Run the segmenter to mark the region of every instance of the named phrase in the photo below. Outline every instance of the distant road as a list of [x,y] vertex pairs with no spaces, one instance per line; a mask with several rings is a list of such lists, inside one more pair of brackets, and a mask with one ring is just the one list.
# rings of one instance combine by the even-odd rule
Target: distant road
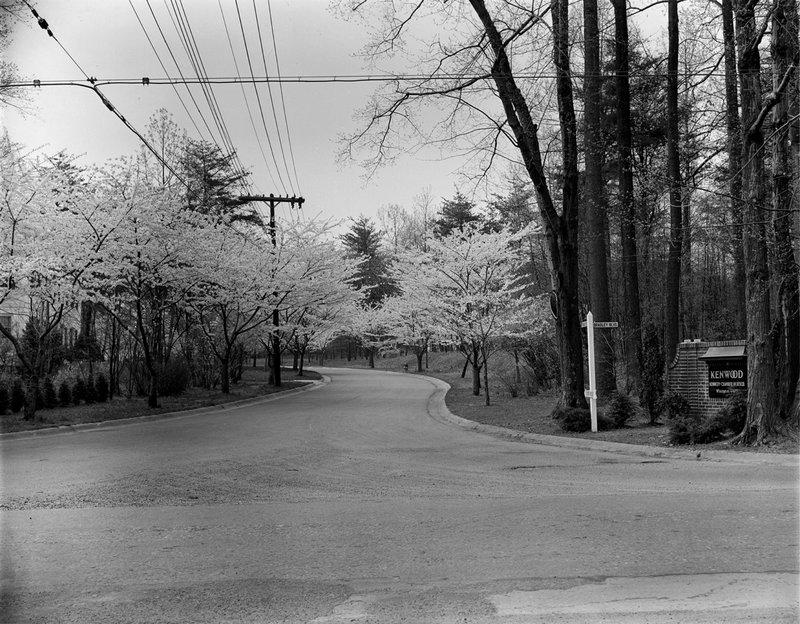
[[175,622],[454,623],[649,622],[798,622],[798,470],[789,457],[783,466],[677,460],[575,450],[503,440],[454,427],[430,416],[441,406],[441,393],[430,381],[414,375],[343,369],[321,369],[332,381],[324,387],[237,409],[59,434],[0,440],[2,463],[2,622]]

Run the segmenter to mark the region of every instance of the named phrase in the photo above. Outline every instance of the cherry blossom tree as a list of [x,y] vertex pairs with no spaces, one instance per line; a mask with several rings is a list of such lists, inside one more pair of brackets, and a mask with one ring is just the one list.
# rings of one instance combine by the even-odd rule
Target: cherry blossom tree
[[205,238],[198,246],[191,268],[195,274],[192,280],[194,284],[187,301],[209,346],[219,365],[222,393],[230,393],[232,355],[243,337],[272,320],[271,316],[275,286],[273,279],[275,258],[268,243],[238,230],[223,222],[214,224],[202,232]]
[[480,374],[483,369],[483,385],[487,406],[490,402],[488,383],[488,361],[495,342],[503,333],[510,311],[523,301],[520,297],[525,285],[519,276],[520,252],[516,242],[530,233],[528,227],[512,234],[505,230],[486,233],[476,224],[465,224],[462,231],[455,230],[445,237],[428,240],[428,252],[402,255],[398,261],[398,274],[402,276],[401,287],[404,293],[411,293],[425,301],[425,308],[435,310],[433,330],[444,339],[450,338],[458,345],[472,368],[473,395],[480,396],[481,384]]
[[48,348],[59,341],[59,329],[66,315],[77,308],[82,298],[80,279],[96,262],[95,254],[105,241],[90,229],[86,216],[90,195],[86,186],[78,181],[66,165],[70,160],[65,156],[59,160],[22,153],[21,149],[5,139],[0,162],[0,246],[0,312],[10,315],[14,322],[7,327],[0,323],[0,333],[12,346],[22,368],[26,389],[25,419],[35,419],[36,397],[40,377],[47,372]]
[[159,381],[162,367],[169,358],[171,343],[180,329],[174,326],[174,310],[184,310],[199,280],[193,266],[208,231],[215,225],[211,217],[183,209],[180,199],[171,189],[153,187],[143,182],[135,166],[123,162],[107,172],[105,183],[109,200],[94,217],[95,228],[109,232],[104,248],[91,272],[82,282],[85,289],[135,340],[140,347],[149,378],[148,405],[156,408],[159,403]]
[[[424,356],[428,352],[430,344],[437,336],[437,300],[427,290],[414,288],[413,284],[408,283],[400,295],[388,299],[385,303],[385,313],[391,325],[397,344],[405,346],[414,353],[417,361],[417,372],[422,372],[423,368],[422,364]],[[397,282],[401,284],[405,283],[405,277],[395,272]]]

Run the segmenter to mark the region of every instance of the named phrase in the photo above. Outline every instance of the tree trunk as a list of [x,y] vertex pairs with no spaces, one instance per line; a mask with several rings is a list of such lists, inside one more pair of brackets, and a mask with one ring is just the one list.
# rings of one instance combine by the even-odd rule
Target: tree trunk
[[481,382],[480,375],[482,367],[477,364],[478,363],[472,362],[472,394],[475,396],[480,396],[481,390]]
[[776,414],[775,366],[770,316],[770,289],[766,232],[768,195],[765,186],[765,173],[762,128],[758,121],[761,108],[761,82],[759,43],[760,37],[754,2],[744,2],[736,11],[736,29],[743,133],[742,174],[742,188],[745,205],[744,212],[743,243],[746,272],[746,294],[748,379],[747,422],[736,442],[757,445],[763,443],[774,432],[777,423]]
[[28,373],[25,378],[25,393],[24,416],[24,420],[34,421],[36,412],[36,400],[39,389],[39,378],[37,374]]
[[226,350],[226,352],[219,358],[221,371],[220,370],[221,378],[221,392],[224,394],[230,394],[230,350]]
[[778,92],[787,73],[792,71],[792,77],[772,111],[774,132],[772,157],[773,181],[773,205],[772,222],[775,246],[775,276],[778,287],[778,316],[780,320],[778,333],[779,349],[777,412],[782,416],[787,415],[793,401],[800,371],[800,304],[798,284],[798,266],[792,245],[792,214],[800,205],[793,193],[792,183],[794,171],[790,135],[790,111],[796,116],[798,112],[798,82],[796,65],[800,59],[800,36],[798,32],[798,13],[796,0],[777,0],[773,14],[771,53],[773,61],[773,92]]
[[274,332],[272,340],[273,346],[273,355],[274,359],[273,366],[273,384],[276,388],[281,386],[281,350],[279,328],[279,312],[276,308],[273,312],[273,318]]
[[423,358],[427,350],[428,349],[417,350],[416,356],[417,364],[417,372],[423,372]]
[[745,292],[746,284],[744,260],[742,244],[742,223],[741,154],[742,146],[741,123],[739,108],[734,17],[732,0],[722,0],[723,37],[725,48],[724,55],[728,165],[731,223],[732,257],[734,266],[733,285],[731,300],[736,336],[746,335],[746,319]]
[[114,397],[118,390],[118,371],[119,349],[119,338],[117,328],[117,321],[115,316],[111,315],[107,315],[111,324],[111,333],[108,364],[109,380],[109,402],[113,401]]
[[678,81],[678,66],[679,62],[678,49],[679,38],[678,17],[678,0],[668,0],[668,61],[666,102],[667,106],[667,162],[669,185],[670,217],[670,230],[666,280],[665,335],[666,365],[670,366],[675,356],[680,336],[679,332],[681,257],[682,249],[682,216],[681,179],[679,153]]
[[615,52],[617,99],[617,138],[619,166],[619,190],[624,308],[625,318],[623,322],[625,341],[627,380],[627,391],[638,394],[641,376],[642,340],[641,313],[638,270],[638,258],[635,209],[633,185],[631,104],[629,73],[629,44],[627,6],[626,0],[612,0],[615,16]]
[[150,380],[148,398],[148,408],[159,408],[159,376],[154,366],[154,370],[150,370]]
[[368,353],[368,364],[370,369],[374,369],[375,367],[375,349],[371,347],[370,346]]
[[488,359],[484,350],[483,355],[483,373],[485,400],[485,405],[490,407],[490,391],[488,381]]
[[545,177],[538,137],[538,128],[533,120],[527,102],[515,82],[504,42],[487,10],[483,0],[469,0],[482,24],[495,57],[492,69],[492,76],[510,128],[514,135],[527,172],[537,192],[537,200],[548,242],[552,285],[557,294],[559,312],[557,321],[558,325],[560,370],[562,382],[560,404],[572,407],[587,407],[584,396],[581,334],[578,310],[578,257],[576,248],[578,223],[577,208],[578,184],[576,134],[571,79],[567,54],[568,48],[567,0],[553,0],[552,7],[554,14],[559,13],[560,28],[553,28],[558,34],[554,39],[559,109],[564,149],[564,182],[562,215],[557,212]]
[[[606,204],[603,179],[603,169],[604,142],[602,137],[600,43],[597,0],[583,0],[584,19],[585,87],[584,99],[585,145],[585,176],[584,197],[587,224],[584,231],[588,247],[590,306],[594,316],[599,321],[610,321],[611,317],[608,285],[607,254],[606,243],[607,221]],[[596,353],[596,374],[598,394],[604,398],[617,389],[613,366],[613,349],[611,340],[598,341]]]
[[559,340],[561,362],[562,386],[561,406],[587,408],[584,392],[582,345],[578,297],[579,289],[578,247],[577,242],[579,185],[576,118],[574,108],[571,70],[569,60],[569,23],[568,16],[569,4],[567,0],[552,0],[551,9],[553,17],[554,59],[556,70],[557,95],[562,143],[562,166],[563,170],[562,213],[554,237],[550,241],[550,254],[555,267],[555,289],[558,294]]

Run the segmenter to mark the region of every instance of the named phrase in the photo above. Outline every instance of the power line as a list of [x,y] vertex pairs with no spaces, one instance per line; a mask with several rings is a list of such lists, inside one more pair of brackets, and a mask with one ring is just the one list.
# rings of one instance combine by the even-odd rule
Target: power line
[[[207,76],[204,63],[187,15],[182,0],[170,0],[174,14],[173,24],[180,37],[196,75],[201,79]],[[239,175],[246,177],[246,174],[237,156],[228,130],[211,85],[207,82],[201,84],[205,98],[211,112],[226,151],[230,154],[233,165]]]
[[[274,186],[276,183],[272,171],[267,159],[255,122],[243,82],[240,86],[241,90],[255,138],[264,162],[268,174]],[[231,52],[237,76],[241,78],[241,76],[232,40],[225,15],[222,5],[221,0],[217,0],[223,22],[224,27]]]
[[[272,91],[271,84],[267,82],[267,88],[269,96],[273,119],[275,124],[279,146],[283,162],[290,188],[294,194],[294,189],[289,171],[280,130],[280,126],[278,122],[276,109]],[[258,16],[256,0],[253,0],[253,8],[258,36],[260,49],[265,73],[269,74],[266,58],[263,41],[260,23]]]
[[[255,80],[251,80],[247,83],[253,84],[262,123],[267,139],[272,159],[275,164],[276,172],[281,186],[284,192],[286,192],[286,187],[283,181],[269,134],[264,116],[263,108]],[[254,76],[252,63],[242,18],[239,5],[238,0],[234,0],[238,19],[242,36],[251,77]]]
[[[159,54],[132,1],[133,0],[128,0],[131,7],[143,32],[161,67],[166,75],[170,76]],[[203,135],[199,128],[175,84],[173,84],[173,89],[187,115],[199,137]]]
[[[299,192],[300,186],[293,149],[286,108],[283,86],[282,82],[278,81],[279,89],[282,106],[285,128],[286,126],[287,138],[294,175],[298,188]],[[275,59],[277,75],[279,79],[281,74],[274,28],[274,22],[272,17],[271,4],[270,0],[267,0],[267,4]]]
[[[183,77],[179,79],[147,77],[151,84],[165,85],[170,84],[199,84],[203,82],[210,84],[255,84],[266,83],[337,84],[395,82],[412,82],[438,80],[455,80],[470,81],[483,80],[490,81],[494,79],[491,74],[442,74],[434,76],[421,74],[334,74],[330,75],[258,76],[252,75],[246,78],[238,76],[223,76],[192,79]],[[119,78],[95,79],[98,85],[131,85],[142,84],[142,77],[134,78]],[[555,74],[531,74],[520,73],[512,75],[516,79],[527,80],[556,78]],[[63,80],[39,80],[39,86],[71,84],[75,81]],[[31,81],[9,83],[8,87],[34,86]],[[631,74],[631,77],[649,77],[656,78],[662,76],[655,74]],[[584,78],[585,74],[573,74],[573,78]],[[616,76],[603,74],[604,78],[612,79]],[[723,74],[712,74],[713,76],[723,78]]]
[[114,114],[126,127],[134,133],[147,148],[175,177],[179,181],[188,188],[188,184],[183,179],[174,169],[150,144],[147,140],[114,106],[110,101],[99,89],[95,79],[89,76],[54,35],[46,20],[40,16],[27,0],[23,0],[36,19],[41,28],[45,30],[50,37],[53,38],[86,78],[90,85],[81,85],[87,86],[99,97],[108,110]]
[[[188,87],[191,83],[186,80],[171,48],[164,32],[157,18],[150,2],[150,0],[146,0],[148,8],[170,56],[181,78],[181,82],[176,80],[173,84],[182,84],[186,86],[188,94],[200,116],[211,140],[216,143],[211,129],[192,92]],[[197,133],[202,137],[202,132]]]

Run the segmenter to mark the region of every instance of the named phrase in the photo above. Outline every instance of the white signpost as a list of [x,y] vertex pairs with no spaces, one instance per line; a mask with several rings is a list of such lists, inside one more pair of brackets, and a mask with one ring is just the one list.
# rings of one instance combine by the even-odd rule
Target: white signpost
[[591,424],[591,432],[598,432],[597,417],[597,398],[595,366],[594,328],[614,328],[618,327],[618,322],[594,322],[592,312],[587,312],[586,321],[580,324],[587,329],[588,360],[589,376],[589,389],[584,391],[585,397],[589,399],[590,404]]

